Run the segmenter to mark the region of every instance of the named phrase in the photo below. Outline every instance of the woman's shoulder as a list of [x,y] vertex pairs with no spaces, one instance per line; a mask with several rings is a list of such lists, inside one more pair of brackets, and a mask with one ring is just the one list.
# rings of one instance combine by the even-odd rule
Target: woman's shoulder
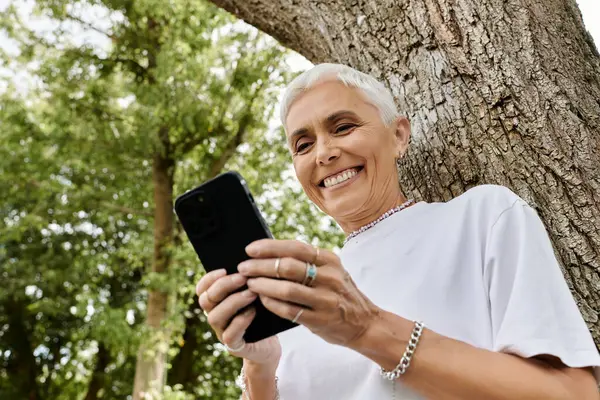
[[501,185],[489,184],[484,184],[469,189],[462,194],[443,204],[443,213],[447,215],[451,215],[464,221],[477,222],[477,225],[484,225],[493,224],[501,214],[510,209],[518,202],[524,205],[528,205],[525,201],[510,189]]
[[498,210],[502,211],[513,206],[517,202],[527,203],[510,189],[504,186],[492,184],[484,184],[469,189],[449,202],[447,203],[457,203],[456,206],[467,206],[475,208],[480,208],[489,211]]

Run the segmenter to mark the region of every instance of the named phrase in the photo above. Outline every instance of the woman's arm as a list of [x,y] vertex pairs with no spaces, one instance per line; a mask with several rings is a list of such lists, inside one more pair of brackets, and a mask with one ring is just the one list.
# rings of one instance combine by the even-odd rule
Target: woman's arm
[[[569,368],[564,366],[557,368],[541,361],[480,349],[462,342],[448,338],[426,329],[423,333],[407,373],[399,379],[405,384],[430,399],[441,400],[459,399],[464,400],[530,400],[599,400],[600,396],[592,372],[587,369]],[[379,318],[352,347],[387,370],[395,369],[405,350],[413,327],[412,322],[389,312],[381,312]]]
[[276,370],[271,367],[260,364],[253,363],[244,358],[244,364],[243,368],[246,376],[246,392],[241,398],[245,400],[275,400],[277,395],[276,378]]
[[[591,337],[563,278],[547,238],[540,249],[539,237],[544,231],[538,219],[531,229],[516,234],[507,228],[509,223],[528,223],[523,218],[535,218],[533,211],[497,223],[496,240],[488,253],[500,261],[490,262],[486,277],[489,282],[492,326],[495,335],[493,351],[480,349],[425,329],[407,374],[399,378],[431,400],[461,399],[492,400],[600,400],[594,379],[589,370],[550,365],[546,363],[503,353],[506,349],[514,348],[526,354],[553,355],[570,365],[599,365]],[[324,250],[315,259],[319,272],[312,288],[298,283],[305,276],[307,257],[312,249],[302,242],[263,240],[248,246],[249,256],[257,258],[240,263],[239,272],[248,277],[248,288],[259,295],[264,307],[284,318],[297,321],[328,342],[350,348],[369,358],[387,370],[394,369],[404,353],[413,328],[412,322],[375,306],[357,287],[341,265],[339,256]],[[276,279],[272,260],[276,257],[285,257],[284,268],[279,271],[284,279]],[[524,339],[538,338],[542,332],[545,338],[533,349]],[[509,240],[519,243],[503,243]]]

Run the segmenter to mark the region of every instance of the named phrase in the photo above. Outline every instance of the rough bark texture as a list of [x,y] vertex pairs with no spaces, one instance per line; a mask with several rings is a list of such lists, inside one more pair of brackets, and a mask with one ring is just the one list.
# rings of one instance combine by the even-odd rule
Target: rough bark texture
[[494,183],[509,187],[535,207],[546,225],[575,298],[596,340],[600,344],[600,278],[598,273],[600,266],[600,57],[586,29],[574,0],[214,0],[216,4],[269,34],[314,62],[337,62],[344,63],[377,77],[390,87],[401,110],[411,120],[413,135],[410,153],[400,166],[400,182],[407,196],[430,201],[448,200],[479,184]]

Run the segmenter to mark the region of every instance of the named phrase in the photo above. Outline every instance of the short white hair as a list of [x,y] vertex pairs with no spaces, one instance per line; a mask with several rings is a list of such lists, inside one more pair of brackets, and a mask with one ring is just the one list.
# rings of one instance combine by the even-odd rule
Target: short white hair
[[359,89],[364,95],[367,101],[373,105],[379,110],[383,123],[388,126],[399,116],[398,110],[391,93],[383,84],[373,77],[369,75],[342,64],[323,63],[315,66],[296,77],[287,87],[280,108],[280,116],[282,125],[285,127],[285,122],[291,106],[300,94],[308,90],[317,84],[330,80],[336,80],[350,87]]

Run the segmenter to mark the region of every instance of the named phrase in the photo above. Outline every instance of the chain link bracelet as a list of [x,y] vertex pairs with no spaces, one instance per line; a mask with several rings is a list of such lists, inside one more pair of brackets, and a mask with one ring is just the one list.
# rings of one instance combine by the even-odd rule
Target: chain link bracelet
[[[236,385],[242,390],[242,395],[240,399],[241,400],[243,400],[245,395],[247,400],[251,400],[250,395],[247,390],[246,379],[245,371],[243,367],[242,368],[240,373],[238,376],[235,381]],[[275,383],[276,391],[274,400],[280,400],[280,397],[278,387],[278,378],[276,375],[275,379]]]
[[407,370],[410,365],[411,361],[425,326],[423,322],[415,321],[415,325],[411,334],[411,337],[404,353],[398,365],[391,371],[387,371],[383,368],[380,368],[380,375],[387,380],[394,381],[400,377],[401,375],[405,374]]

